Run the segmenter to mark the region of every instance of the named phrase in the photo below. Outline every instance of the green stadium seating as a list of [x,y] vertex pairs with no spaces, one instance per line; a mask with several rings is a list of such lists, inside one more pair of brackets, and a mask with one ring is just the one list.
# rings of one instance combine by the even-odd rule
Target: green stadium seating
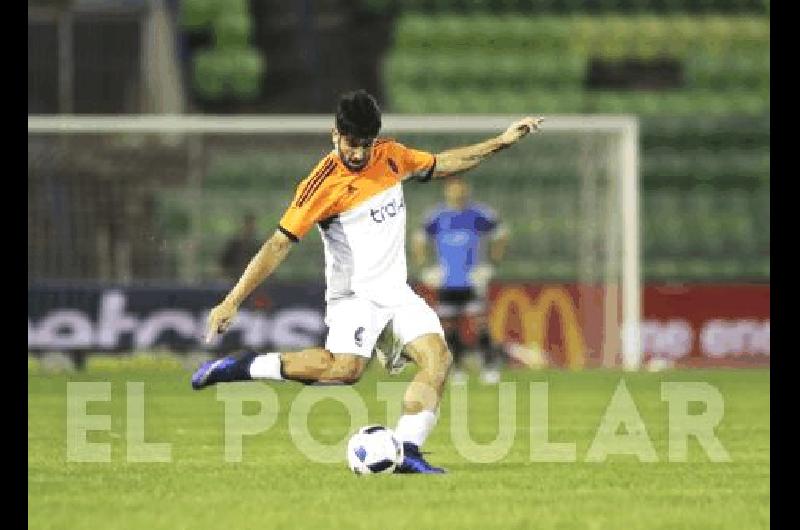
[[[411,85],[414,90],[429,90],[437,92],[426,101],[442,101],[446,112],[456,108],[476,108],[475,112],[496,112],[492,103],[501,99],[503,107],[511,112],[526,111],[524,107],[514,107],[512,101],[523,104],[527,99],[506,97],[504,93],[509,90],[529,92],[546,103],[546,112],[585,112],[634,113],[642,115],[721,115],[733,113],[762,114],[769,111],[769,24],[767,19],[713,16],[695,17],[614,16],[564,18],[549,16],[531,18],[502,16],[406,15],[398,23],[396,45],[387,59],[386,75],[390,92],[403,92],[402,84]],[[656,92],[587,92],[583,98],[574,97],[585,81],[587,63],[589,55],[606,59],[672,57],[684,60],[686,88]],[[490,103],[487,107],[441,98],[440,92],[455,89],[479,88],[498,96],[477,99]],[[408,111],[402,96],[394,107],[398,111]],[[560,101],[549,97],[560,93],[569,94]],[[584,107],[575,107],[579,99]]]
[[[769,20],[751,0],[726,2],[690,0],[617,0],[613,1],[511,0],[404,1],[394,34],[394,44],[384,60],[384,80],[389,94],[384,108],[391,112],[430,113],[634,113],[640,115],[643,252],[643,269],[647,279],[769,279],[770,220],[769,201],[770,144],[769,95]],[[520,172],[499,159],[492,163],[493,185],[475,184],[475,192],[492,204],[511,205],[507,221],[513,233],[525,234],[531,245],[523,252],[537,259],[512,260],[499,271],[505,277],[571,278],[575,275],[578,210],[573,193],[566,193],[562,183],[578,177],[562,151],[549,152],[535,162],[550,176],[543,180],[541,194],[523,201],[512,193]],[[681,88],[658,91],[586,90],[585,81],[590,56],[604,59],[674,57],[684,65],[685,83]],[[241,189],[267,189],[274,180],[297,172],[291,154],[216,161],[207,176],[206,185],[221,192],[231,186]],[[232,73],[206,57],[212,90],[229,91]],[[222,213],[209,212],[208,231],[221,239],[235,229]],[[165,209],[164,224],[177,232],[187,213],[178,206]],[[230,47],[241,46],[241,20],[231,16]],[[196,0],[194,20],[202,20],[202,1]],[[280,211],[286,205],[276,203],[258,208]],[[251,72],[258,69],[252,64],[239,69]],[[235,83],[246,85],[249,73]],[[214,74],[224,80],[215,86]],[[265,217],[263,223],[277,222]]]
[[248,46],[251,29],[251,22],[250,17],[245,14],[232,12],[226,12],[215,19],[213,23],[216,47],[221,48],[228,48],[230,47],[243,48]]
[[490,91],[494,89],[512,89],[516,91],[525,91],[537,87],[552,89],[560,89],[569,88],[578,89],[582,86],[586,60],[576,55],[557,58],[549,54],[519,55],[499,54],[477,51],[463,54],[428,54],[413,52],[396,53],[387,59],[385,65],[385,74],[393,80],[392,85],[411,84],[418,90],[425,90],[437,87],[477,88]]
[[200,29],[210,25],[213,20],[220,14],[223,6],[219,0],[187,0],[182,4],[181,17],[181,26],[187,29]]
[[194,59],[194,74],[195,86],[199,93],[208,98],[217,98],[227,95],[239,98],[252,98],[258,93],[260,81],[265,67],[263,60],[257,52],[249,48],[224,50],[216,48],[209,50],[203,50],[197,53]]
[[770,72],[769,53],[741,54],[721,58],[698,54],[687,59],[686,78],[688,86],[694,87],[720,90],[731,89],[758,91],[769,87]]
[[234,15],[247,16],[249,11],[248,0],[186,0],[182,2],[181,17],[181,26],[187,29],[200,29],[212,24],[218,17]]
[[214,47],[198,51],[192,59],[193,85],[199,95],[204,98],[213,99],[228,97],[243,99],[250,99],[258,95],[262,76],[265,69],[265,61],[257,50],[249,46],[252,22],[250,18],[248,0],[187,0],[183,5],[181,22],[184,28],[191,30],[204,30],[211,27],[214,37]]

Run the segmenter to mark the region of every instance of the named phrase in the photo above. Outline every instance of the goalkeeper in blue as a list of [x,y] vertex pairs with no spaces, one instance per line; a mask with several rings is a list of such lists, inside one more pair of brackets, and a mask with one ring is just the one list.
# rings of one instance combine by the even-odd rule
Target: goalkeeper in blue
[[425,266],[429,241],[435,249],[436,266],[424,269],[423,281],[438,292],[436,310],[443,326],[447,343],[453,355],[453,383],[466,383],[466,372],[464,368],[465,346],[462,336],[463,324],[470,323],[477,332],[478,345],[482,358],[481,381],[486,384],[499,383],[503,354],[501,347],[493,341],[488,328],[487,315],[487,288],[495,267],[500,264],[507,246],[508,232],[494,211],[486,205],[470,200],[470,185],[459,177],[451,177],[444,182],[445,201],[431,211],[413,240],[414,258],[417,266]]

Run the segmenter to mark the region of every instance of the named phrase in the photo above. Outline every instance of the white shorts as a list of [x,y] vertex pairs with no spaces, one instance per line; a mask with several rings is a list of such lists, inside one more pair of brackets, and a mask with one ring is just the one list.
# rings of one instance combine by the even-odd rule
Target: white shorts
[[434,333],[444,337],[442,327],[436,314],[419,295],[415,293],[408,285],[394,297],[396,303],[390,306],[379,305],[372,301],[358,297],[352,297],[329,302],[326,309],[325,323],[329,328],[325,349],[334,354],[354,354],[367,358],[371,357],[380,338],[377,350],[378,356],[389,357],[380,361],[393,372],[392,366],[399,366],[402,349],[406,344],[423,335]]

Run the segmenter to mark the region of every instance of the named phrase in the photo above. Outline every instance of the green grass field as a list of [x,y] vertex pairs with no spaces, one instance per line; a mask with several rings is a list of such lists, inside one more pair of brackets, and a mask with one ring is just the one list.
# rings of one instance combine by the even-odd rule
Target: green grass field
[[[509,453],[495,463],[473,463],[458,453],[451,434],[453,394],[446,392],[439,424],[425,446],[432,463],[449,468],[447,476],[354,476],[343,463],[312,463],[294,444],[289,429],[289,411],[297,393],[347,393],[352,389],[284,384],[271,385],[278,397],[278,418],[266,432],[244,437],[241,462],[225,462],[224,446],[225,407],[214,388],[194,393],[189,386],[189,372],[173,361],[117,362],[97,360],[84,373],[46,374],[29,361],[28,380],[28,528],[95,529],[396,528],[610,528],[614,529],[701,528],[767,528],[770,523],[770,371],[667,371],[659,373],[508,371],[503,380],[516,383],[516,428]],[[700,381],[717,387],[725,401],[724,417],[715,432],[730,456],[730,462],[713,462],[696,439],[689,439],[688,462],[668,462],[668,403],[661,400],[661,382]],[[631,455],[612,455],[603,463],[584,461],[606,409],[621,379],[625,381],[657,454],[658,462],[641,462]],[[67,382],[110,382],[111,400],[88,403],[87,414],[110,416],[110,430],[89,432],[87,442],[111,444],[111,462],[68,462],[67,441]],[[550,442],[575,442],[577,462],[531,462],[529,382],[548,382]],[[145,442],[170,444],[170,462],[126,462],[126,382],[143,382]],[[467,426],[475,442],[489,443],[498,435],[498,387],[468,386]],[[310,431],[320,443],[334,443],[351,433],[347,408],[330,398],[313,405],[307,418]],[[406,374],[391,379],[374,366],[354,388],[367,404],[370,423],[387,423],[387,406],[377,395],[379,381],[404,381]],[[252,402],[244,406],[244,414],[257,414],[258,406]],[[689,413],[700,414],[704,408],[690,406]]]

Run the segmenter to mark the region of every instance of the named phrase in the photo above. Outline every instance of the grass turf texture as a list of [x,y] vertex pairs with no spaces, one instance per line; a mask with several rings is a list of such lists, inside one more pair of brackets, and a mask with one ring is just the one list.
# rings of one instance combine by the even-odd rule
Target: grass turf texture
[[[142,529],[295,528],[703,528],[768,528],[770,521],[770,430],[769,371],[668,371],[659,373],[508,371],[502,380],[516,382],[516,432],[509,454],[495,463],[471,463],[456,451],[450,434],[452,394],[446,391],[439,424],[425,446],[432,463],[449,468],[448,476],[395,475],[356,477],[345,466],[343,450],[338,464],[311,463],[291,440],[288,415],[297,392],[333,392],[347,390],[273,383],[279,402],[278,420],[268,431],[243,438],[241,463],[224,461],[224,403],[218,400],[215,388],[191,392],[188,372],[175,362],[110,362],[97,359],[83,373],[45,374],[31,361],[28,370],[28,528]],[[725,415],[715,432],[732,459],[727,463],[712,462],[695,438],[689,441],[688,462],[668,462],[667,402],[661,400],[661,381],[704,381],[718,388],[725,400]],[[603,464],[584,461],[604,412],[622,378],[634,400],[658,456],[657,463],[641,463],[633,456],[610,456]],[[111,401],[88,403],[87,414],[111,415],[111,430],[89,432],[87,441],[111,444],[111,463],[67,462],[67,383],[71,381],[111,382]],[[548,382],[550,442],[576,442],[576,463],[531,463],[529,382]],[[171,444],[170,463],[126,463],[126,382],[144,382],[145,442]],[[488,443],[497,436],[499,389],[469,383],[467,422],[474,441]],[[309,430],[320,443],[333,443],[351,434],[346,407],[328,398],[311,408],[308,419]],[[406,381],[411,372],[390,379],[374,364],[355,388],[368,406],[370,423],[387,423],[387,404],[377,399],[378,381]],[[258,413],[257,404],[245,404],[244,414]],[[690,407],[690,413],[702,413],[702,408]]]

